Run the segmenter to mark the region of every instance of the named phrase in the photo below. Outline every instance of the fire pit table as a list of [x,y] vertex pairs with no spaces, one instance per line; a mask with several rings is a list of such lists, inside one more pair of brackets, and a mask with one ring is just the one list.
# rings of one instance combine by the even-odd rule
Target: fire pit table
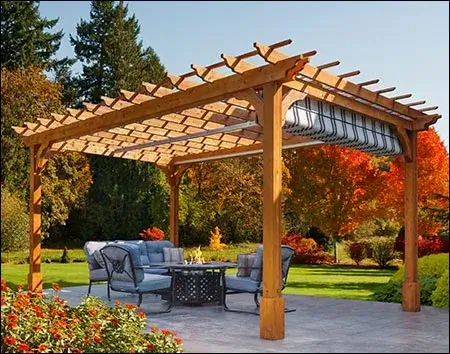
[[237,263],[223,262],[207,262],[202,264],[168,263],[163,263],[151,264],[151,266],[164,268],[168,269],[173,278],[172,296],[174,305],[198,305],[216,302],[220,305],[223,305],[224,290],[224,279],[226,268],[233,268],[237,267]]

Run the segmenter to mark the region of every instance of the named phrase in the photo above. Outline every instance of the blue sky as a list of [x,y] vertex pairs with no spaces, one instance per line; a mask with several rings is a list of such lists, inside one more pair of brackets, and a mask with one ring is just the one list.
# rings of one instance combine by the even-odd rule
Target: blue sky
[[[144,46],[152,46],[169,72],[179,74],[189,71],[191,63],[206,65],[219,61],[221,53],[235,55],[251,50],[254,41],[269,44],[289,38],[294,41],[291,45],[282,49],[285,54],[292,55],[316,49],[319,53],[310,60],[313,65],[339,60],[342,64],[331,70],[335,74],[356,70],[362,71],[353,81],[358,82],[379,78],[380,82],[367,88],[374,89],[396,86],[396,90],[386,95],[414,94],[411,98],[401,102],[427,100],[426,106],[437,106],[442,117],[434,126],[443,140],[448,150],[449,144],[449,1],[383,2],[325,2],[321,1],[295,2],[269,1],[129,1],[129,14],[135,13],[141,27],[141,36]],[[56,29],[62,29],[65,33],[58,56],[74,56],[73,49],[70,45],[69,34],[75,35],[76,24],[82,19],[89,19],[90,1],[41,1],[40,14],[48,18],[60,18]]]

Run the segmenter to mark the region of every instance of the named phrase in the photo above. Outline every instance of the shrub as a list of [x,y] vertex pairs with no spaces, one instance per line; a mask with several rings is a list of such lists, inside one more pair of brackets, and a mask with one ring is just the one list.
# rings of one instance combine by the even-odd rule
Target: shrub
[[67,247],[64,247],[64,248],[61,258],[60,262],[63,263],[70,263],[70,258],[69,256]]
[[350,241],[345,244],[345,248],[348,254],[353,261],[359,266],[360,262],[366,258],[366,249],[367,247],[366,242],[358,241]]
[[[436,254],[422,257],[418,261],[418,280],[421,286],[420,300],[422,305],[429,305],[436,306],[435,303],[443,306],[448,305],[448,272],[449,267],[448,262],[448,254]],[[389,282],[379,288],[372,294],[372,298],[377,301],[394,302],[402,302],[402,285],[404,278],[404,266],[393,275]],[[441,286],[437,292],[437,288],[440,282],[447,282]],[[447,279],[441,280],[446,275]]]
[[211,232],[211,235],[209,239],[209,245],[211,249],[212,250],[217,251],[222,250],[225,246],[226,248],[226,244],[222,243],[221,244],[222,235],[219,228],[216,226],[214,230],[214,231]]
[[316,264],[333,263],[334,260],[332,256],[327,253],[323,251],[322,247],[319,247],[313,239],[309,238],[305,238],[299,235],[295,234],[289,234],[282,237],[282,244],[290,246],[294,249],[294,256],[293,263],[312,264]]
[[152,228],[143,229],[141,233],[139,233],[140,237],[145,240],[151,240],[155,241],[159,240],[163,240],[165,237],[164,231],[156,227],[152,227]]
[[[421,257],[432,254],[445,253],[449,253],[449,244],[448,239],[442,237],[435,236],[431,237],[419,237],[417,241],[418,252],[418,256]],[[404,258],[404,254],[405,242],[404,235],[400,234],[395,241],[395,249],[401,253],[402,260]]]
[[394,248],[395,241],[393,238],[383,237],[376,237],[371,240],[372,250],[372,259],[378,264],[381,269],[386,268],[390,262],[397,258],[397,253]]
[[80,353],[87,352],[94,353],[107,352],[112,353],[137,352],[171,352],[178,353],[182,351],[182,342],[173,331],[151,327],[149,332],[143,332],[146,325],[146,315],[142,312],[138,312],[136,305],[116,303],[115,307],[110,307],[103,301],[93,296],[85,297],[79,305],[72,308],[67,305],[66,301],[61,299],[58,294],[58,287],[54,285],[55,295],[51,297],[21,291],[15,292],[8,288],[2,278],[1,288],[1,328],[2,340],[1,353],[24,352],[65,352]]
[[449,270],[447,269],[441,276],[437,281],[436,288],[431,295],[432,304],[434,307],[447,308],[449,307]]
[[17,251],[28,247],[29,217],[24,201],[15,193],[11,193],[5,188],[1,186],[1,251],[6,252]]
[[[449,268],[449,255],[445,253],[437,254],[425,256],[418,260],[418,277],[435,277],[436,279],[440,278],[443,273]],[[404,277],[404,267],[402,266],[393,276],[392,278],[398,280],[403,281]]]

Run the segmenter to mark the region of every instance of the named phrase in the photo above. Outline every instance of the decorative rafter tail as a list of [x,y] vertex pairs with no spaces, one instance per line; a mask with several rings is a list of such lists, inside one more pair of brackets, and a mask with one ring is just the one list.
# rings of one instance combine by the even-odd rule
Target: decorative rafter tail
[[337,75],[340,78],[346,78],[356,76],[360,74],[361,72],[358,70],[350,72],[349,72]]
[[[275,64],[279,61],[288,57],[288,56],[280,52],[278,52],[275,48],[256,42],[252,45],[257,49],[258,55],[262,57],[265,61],[271,64]],[[317,54],[317,50],[313,50],[311,51],[302,53],[300,56],[301,59],[308,58]]]
[[424,100],[420,101],[418,101],[410,103],[404,104],[409,107],[425,104],[427,102]]
[[331,62],[317,66],[317,68],[321,70],[333,67],[340,65],[340,61],[335,61]]
[[29,129],[25,126],[12,126],[12,128],[17,134],[22,135],[23,135],[23,133]]
[[389,98],[395,101],[412,97],[412,94],[408,93],[410,94],[405,94],[393,97]]
[[240,74],[253,68],[253,66],[249,64],[242,59],[229,55],[221,53],[221,57],[223,60],[225,65],[234,72]]
[[386,88],[375,91],[374,92],[378,94],[381,94],[393,91],[397,88],[395,87],[388,87],[390,88]]
[[374,80],[370,80],[363,82],[362,82],[358,84],[357,85],[361,87],[376,84],[381,80],[378,79],[372,79]]
[[420,112],[424,112],[438,109],[440,107],[438,106],[429,106],[431,107],[427,107],[419,109]]

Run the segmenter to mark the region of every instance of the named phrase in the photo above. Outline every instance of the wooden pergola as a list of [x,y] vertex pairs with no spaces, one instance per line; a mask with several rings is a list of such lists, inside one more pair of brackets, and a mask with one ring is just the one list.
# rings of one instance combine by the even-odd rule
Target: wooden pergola
[[[384,94],[395,90],[395,86],[374,91],[366,88],[379,80],[354,83],[348,80],[361,72],[356,71],[335,75],[326,70],[339,65],[339,61],[313,66],[309,61],[317,52],[312,51],[288,57],[276,49],[289,44],[291,39],[267,46],[254,42],[254,50],[237,56],[222,54],[220,62],[205,67],[191,64],[192,71],[178,76],[170,74],[162,85],[143,83],[137,92],[122,90],[120,96],[115,98],[104,97],[101,104],[86,103],[83,110],[68,109],[65,115],[54,114],[35,123],[26,123],[21,127],[14,127],[31,153],[30,186],[30,265],[28,282],[29,290],[42,292],[41,255],[41,173],[52,154],[64,151],[76,151],[154,163],[166,173],[170,187],[170,240],[178,245],[178,207],[179,185],[182,174],[193,163],[230,157],[263,154],[263,263],[267,265],[263,269],[263,295],[260,312],[260,338],[275,340],[284,338],[285,328],[284,300],[281,295],[281,237],[280,233],[281,207],[282,150],[318,143],[312,137],[295,135],[283,130],[286,114],[293,104],[307,98],[348,110],[389,127],[398,139],[405,159],[405,278],[403,286],[403,310],[408,311],[420,311],[420,285],[417,279],[417,137],[417,132],[426,129],[441,117],[437,114],[427,114],[438,107],[416,108],[425,102],[400,103],[402,99],[410,98],[411,93],[388,98]],[[258,66],[252,65],[245,59],[261,57],[265,64]],[[219,69],[228,69],[228,74],[221,73]]]

